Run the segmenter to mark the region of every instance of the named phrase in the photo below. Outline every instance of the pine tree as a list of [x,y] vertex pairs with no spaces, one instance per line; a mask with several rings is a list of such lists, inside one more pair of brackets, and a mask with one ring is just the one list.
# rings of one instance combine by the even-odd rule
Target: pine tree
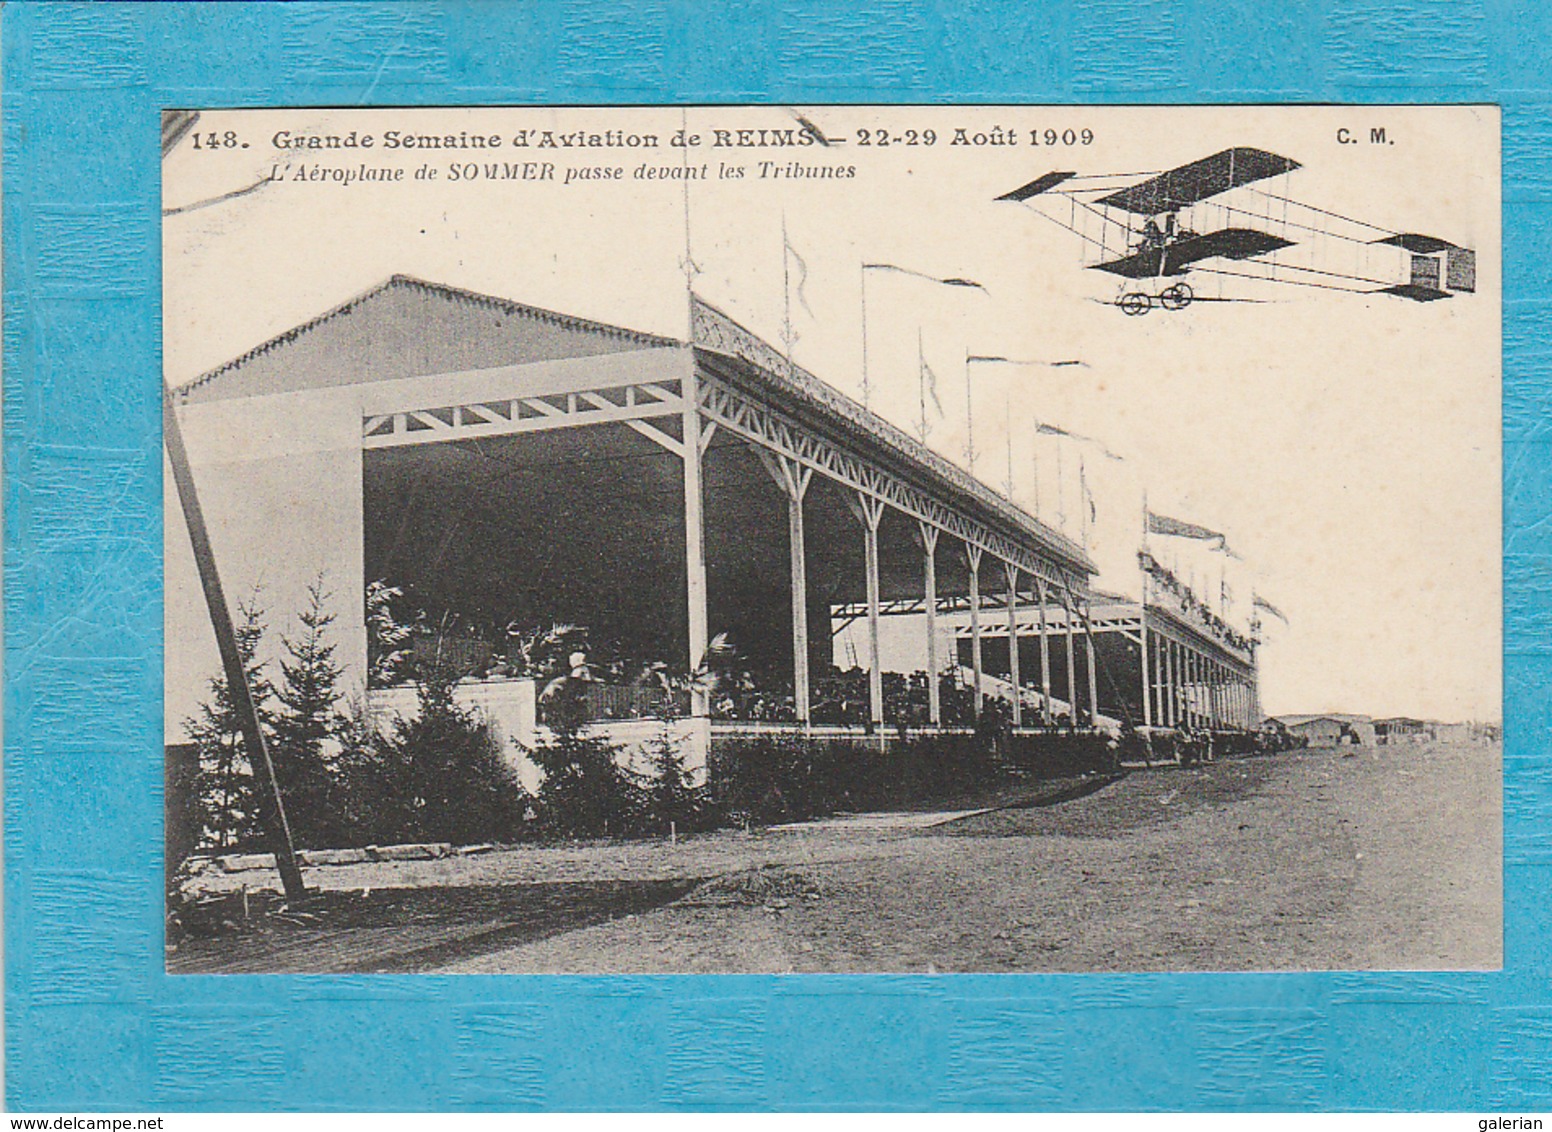
[[[199,750],[198,790],[202,819],[201,848],[227,850],[251,845],[264,840],[260,820],[259,780],[254,774],[228,683],[224,674],[209,679],[210,697],[200,705],[198,716],[185,720],[184,728]],[[259,601],[260,591],[257,586],[247,600],[236,604],[240,622],[234,626],[238,650],[244,664],[251,694],[262,728],[270,725],[269,704],[274,692],[256,656],[267,628]]]
[[552,681],[543,693],[544,718],[554,737],[528,754],[544,775],[535,801],[539,826],[550,835],[571,838],[630,835],[640,823],[645,802],[639,784],[619,764],[616,751],[605,739],[587,733],[586,681],[565,675]]
[[709,819],[709,801],[706,789],[695,786],[691,775],[685,765],[681,743],[672,735],[669,722],[665,720],[662,729],[649,748],[648,755],[650,775],[645,785],[646,817],[654,832],[662,833],[676,828],[680,833],[704,829]]
[[472,711],[457,704],[453,697],[459,673],[450,666],[425,663],[417,665],[418,716],[398,723],[393,739],[383,747],[383,767],[392,777],[391,792],[405,821],[405,833],[416,837],[459,843],[511,839],[520,828],[526,795],[488,726]]
[[333,660],[336,645],[327,639],[327,629],[336,617],[325,608],[328,597],[321,574],[307,589],[307,606],[295,615],[302,631],[296,639],[282,635],[281,642],[288,659],[280,660],[281,680],[275,694],[281,705],[273,719],[274,740],[272,754],[294,839],[303,847],[320,848],[330,843],[339,832],[341,803],[337,770],[331,757],[332,742],[341,725],[338,705],[341,695],[337,685],[343,669]]

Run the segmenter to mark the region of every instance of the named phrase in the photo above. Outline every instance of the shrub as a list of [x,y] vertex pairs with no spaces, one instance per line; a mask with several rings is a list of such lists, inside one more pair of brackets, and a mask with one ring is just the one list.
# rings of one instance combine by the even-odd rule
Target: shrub
[[[223,674],[209,679],[210,697],[200,705],[198,715],[184,721],[185,730],[198,750],[197,786],[202,848],[228,850],[259,845],[267,841],[261,819],[264,801],[260,793],[260,783],[252,767],[228,682]],[[266,628],[257,587],[248,599],[237,604],[238,622],[234,627],[238,650],[244,664],[251,695],[262,727],[269,727],[268,707],[273,691],[256,656]]]
[[393,737],[381,746],[377,764],[371,775],[377,813],[397,839],[433,840],[463,843],[512,839],[520,829],[528,798],[488,727],[472,712],[454,702],[456,675],[451,669],[421,665],[417,685],[418,716],[397,722]]
[[648,750],[650,774],[643,786],[641,825],[647,830],[661,834],[675,829],[681,832],[690,832],[710,828],[717,823],[707,788],[693,785],[690,774],[685,767],[682,752],[666,724]]
[[711,763],[712,791],[719,805],[727,812],[742,814],[755,823],[802,820],[836,812],[877,810],[949,801],[1011,780],[1015,775],[1075,773],[1075,768],[1090,769],[1105,749],[1104,739],[1014,736],[1004,729],[974,734],[952,733],[923,735],[893,744],[881,752],[875,744],[860,741],[816,739],[794,734],[718,740],[713,747]]
[[338,843],[342,830],[338,815],[343,803],[334,755],[334,738],[340,729],[338,680],[343,669],[334,662],[335,645],[328,640],[328,628],[335,616],[324,609],[327,598],[321,575],[308,589],[308,605],[296,615],[303,632],[296,638],[281,636],[286,656],[280,660],[281,680],[274,694],[280,705],[273,715],[271,754],[282,789],[289,824],[295,841],[301,847],[323,847]]
[[643,788],[617,761],[615,748],[601,739],[586,734],[585,681],[563,677],[552,682],[545,690],[547,718],[555,740],[532,751],[530,757],[544,775],[535,803],[539,831],[552,836],[573,838],[629,835],[639,828],[646,805]]

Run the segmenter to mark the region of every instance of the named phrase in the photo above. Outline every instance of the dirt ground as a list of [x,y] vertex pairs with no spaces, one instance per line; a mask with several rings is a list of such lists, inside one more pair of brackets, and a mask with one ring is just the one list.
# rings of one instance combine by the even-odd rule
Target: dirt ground
[[[1325,749],[1220,761],[1202,768],[1139,770],[1088,795],[1054,804],[927,817],[917,814],[822,822],[777,830],[719,833],[665,842],[512,849],[475,857],[310,870],[307,880],[328,890],[318,920],[270,921],[261,929],[185,941],[169,954],[169,971],[710,972],[948,972],[1498,968],[1501,962],[1501,749],[1496,746],[1436,744],[1342,752]],[[230,886],[265,874],[236,874],[208,882]]]

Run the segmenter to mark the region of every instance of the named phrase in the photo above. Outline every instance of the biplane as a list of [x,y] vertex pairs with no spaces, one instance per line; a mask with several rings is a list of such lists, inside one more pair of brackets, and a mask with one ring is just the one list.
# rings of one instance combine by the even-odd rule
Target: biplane
[[1301,203],[1266,186],[1301,167],[1297,161],[1255,148],[1235,147],[1160,173],[1082,175],[1069,171],[1050,172],[995,199],[1020,203],[1083,239],[1094,258],[1086,266],[1121,278],[1114,303],[1128,315],[1142,315],[1155,308],[1178,312],[1194,302],[1256,302],[1255,298],[1205,294],[1186,280],[1194,274],[1371,294],[1387,294],[1426,303],[1475,290],[1475,251],[1436,237],[1395,231]]

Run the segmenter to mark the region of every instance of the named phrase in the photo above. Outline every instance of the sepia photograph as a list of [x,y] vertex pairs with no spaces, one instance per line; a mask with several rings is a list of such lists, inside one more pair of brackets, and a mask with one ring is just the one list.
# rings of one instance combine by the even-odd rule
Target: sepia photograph
[[1500,969],[1503,958],[1500,121],[1493,106],[709,106],[168,110],[162,120],[165,618],[166,969],[171,973],[956,973]]

